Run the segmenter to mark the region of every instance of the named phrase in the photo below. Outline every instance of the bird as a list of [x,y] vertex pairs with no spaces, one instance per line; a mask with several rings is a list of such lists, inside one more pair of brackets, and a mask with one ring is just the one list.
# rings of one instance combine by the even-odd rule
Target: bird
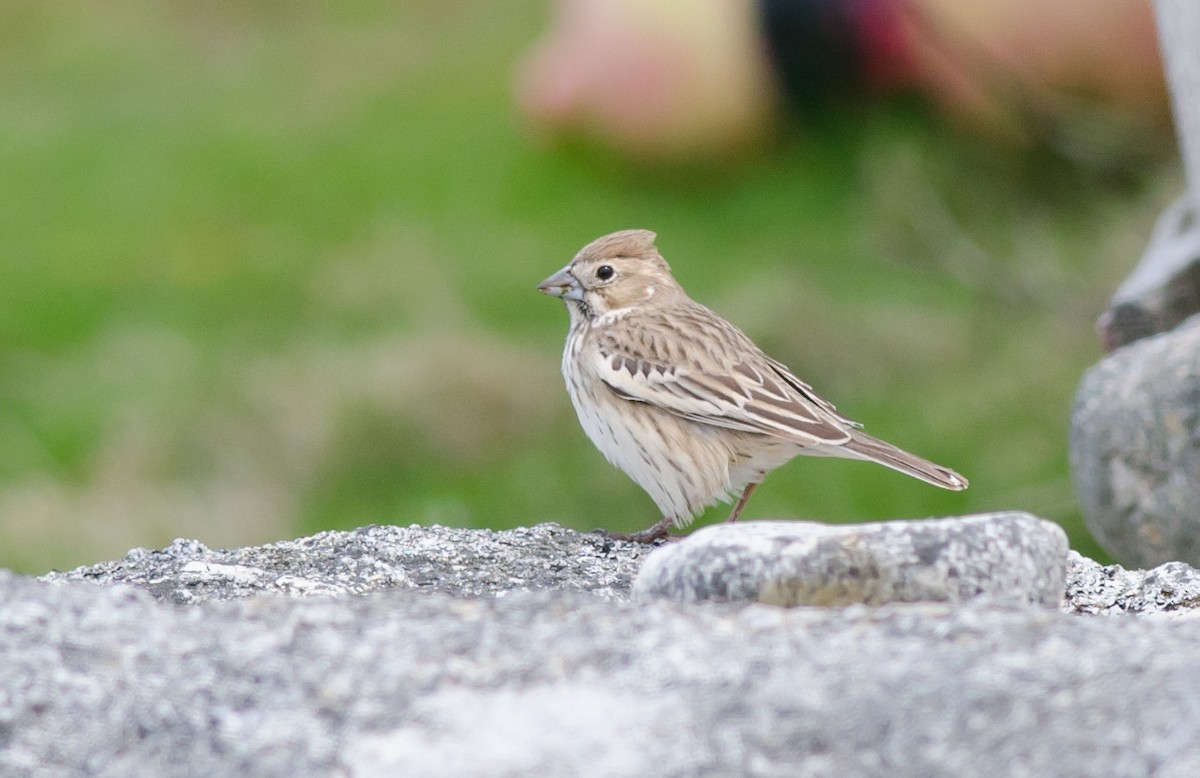
[[614,538],[652,544],[671,537],[671,528],[683,529],[709,505],[738,498],[727,521],[737,521],[753,492],[768,474],[800,454],[872,461],[947,490],[967,489],[966,477],[867,434],[780,362],[765,354],[736,326],[686,294],[655,245],[656,232],[636,228],[606,234],[585,245],[566,266],[540,283],[537,290],[563,300],[569,315],[569,329],[562,358],[562,374],[583,431],[604,456],[642,488],[655,503],[663,518],[645,531],[627,534],[609,533]]

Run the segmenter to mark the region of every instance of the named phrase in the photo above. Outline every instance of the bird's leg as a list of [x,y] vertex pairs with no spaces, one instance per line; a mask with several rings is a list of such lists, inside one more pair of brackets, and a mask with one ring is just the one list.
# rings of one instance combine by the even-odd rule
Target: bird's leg
[[603,532],[606,536],[612,539],[645,544],[652,544],[659,540],[669,540],[673,538],[669,531],[674,525],[674,519],[670,517],[665,517],[654,525],[644,530],[633,533],[627,533]]
[[740,498],[736,504],[726,522],[736,522],[754,490],[759,486],[759,483],[750,483],[745,488]]

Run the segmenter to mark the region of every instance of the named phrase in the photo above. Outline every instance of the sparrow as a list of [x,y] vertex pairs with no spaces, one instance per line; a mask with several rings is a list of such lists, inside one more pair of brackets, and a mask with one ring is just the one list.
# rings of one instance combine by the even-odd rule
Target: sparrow
[[782,363],[766,355],[736,326],[688,296],[655,246],[656,233],[639,229],[609,233],[584,246],[567,265],[537,286],[540,292],[562,299],[569,314],[569,329],[562,359],[562,374],[583,431],[606,458],[639,485],[657,505],[663,519],[644,531],[615,537],[649,544],[668,537],[671,527],[684,528],[709,505],[738,497],[728,521],[737,520],[754,490],[769,473],[799,455],[837,457],[872,461],[947,490],[965,490],[969,482],[957,473],[862,432],[860,424],[845,417]]

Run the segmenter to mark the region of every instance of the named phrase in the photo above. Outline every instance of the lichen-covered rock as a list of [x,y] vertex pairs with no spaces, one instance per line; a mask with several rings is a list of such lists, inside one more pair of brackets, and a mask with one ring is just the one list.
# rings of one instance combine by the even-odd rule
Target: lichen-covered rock
[[1068,545],[1064,531],[1057,525],[1019,511],[962,517],[849,525],[832,525],[794,521],[766,521],[710,526],[654,552],[643,565],[633,588],[636,596],[660,596],[686,601],[752,601],[788,606],[813,605],[882,604],[892,602],[960,602],[983,594],[995,599],[1057,606],[1062,598]]
[[1150,570],[1127,570],[1118,565],[1103,566],[1072,551],[1069,555],[1066,596],[1062,607],[1065,611],[1092,614],[1132,613],[1192,617],[1200,616],[1200,571],[1182,562],[1170,562]]
[[433,590],[459,596],[489,594],[516,589],[561,589],[591,592],[606,597],[625,597],[648,546],[611,540],[599,534],[576,532],[548,522],[534,526],[500,531],[413,526],[370,526],[347,532],[330,531],[303,538],[254,547],[213,550],[194,540],[177,540],[162,550],[134,549],[121,559],[44,576],[44,580],[136,585],[162,600],[186,604],[269,593],[293,596],[356,594],[392,589]]
[[1118,561],[1128,566],[1149,567],[1173,560],[1200,565],[1200,317],[1193,317],[1174,331],[1137,341],[1110,354],[1085,373],[1077,393],[1071,422],[1070,457],[1076,491],[1087,526],[1103,547]]

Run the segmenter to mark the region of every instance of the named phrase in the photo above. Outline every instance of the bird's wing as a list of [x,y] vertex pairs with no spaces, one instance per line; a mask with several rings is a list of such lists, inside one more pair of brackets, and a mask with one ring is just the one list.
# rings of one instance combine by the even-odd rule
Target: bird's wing
[[705,327],[689,336],[681,336],[678,327],[638,327],[636,338],[618,337],[616,333],[597,334],[597,349],[591,350],[592,367],[610,389],[627,400],[650,404],[691,420],[720,427],[777,436],[804,445],[844,443],[850,437],[848,429],[859,425],[840,416],[833,405],[822,399],[781,364],[765,356],[740,331],[718,318],[715,327]]

